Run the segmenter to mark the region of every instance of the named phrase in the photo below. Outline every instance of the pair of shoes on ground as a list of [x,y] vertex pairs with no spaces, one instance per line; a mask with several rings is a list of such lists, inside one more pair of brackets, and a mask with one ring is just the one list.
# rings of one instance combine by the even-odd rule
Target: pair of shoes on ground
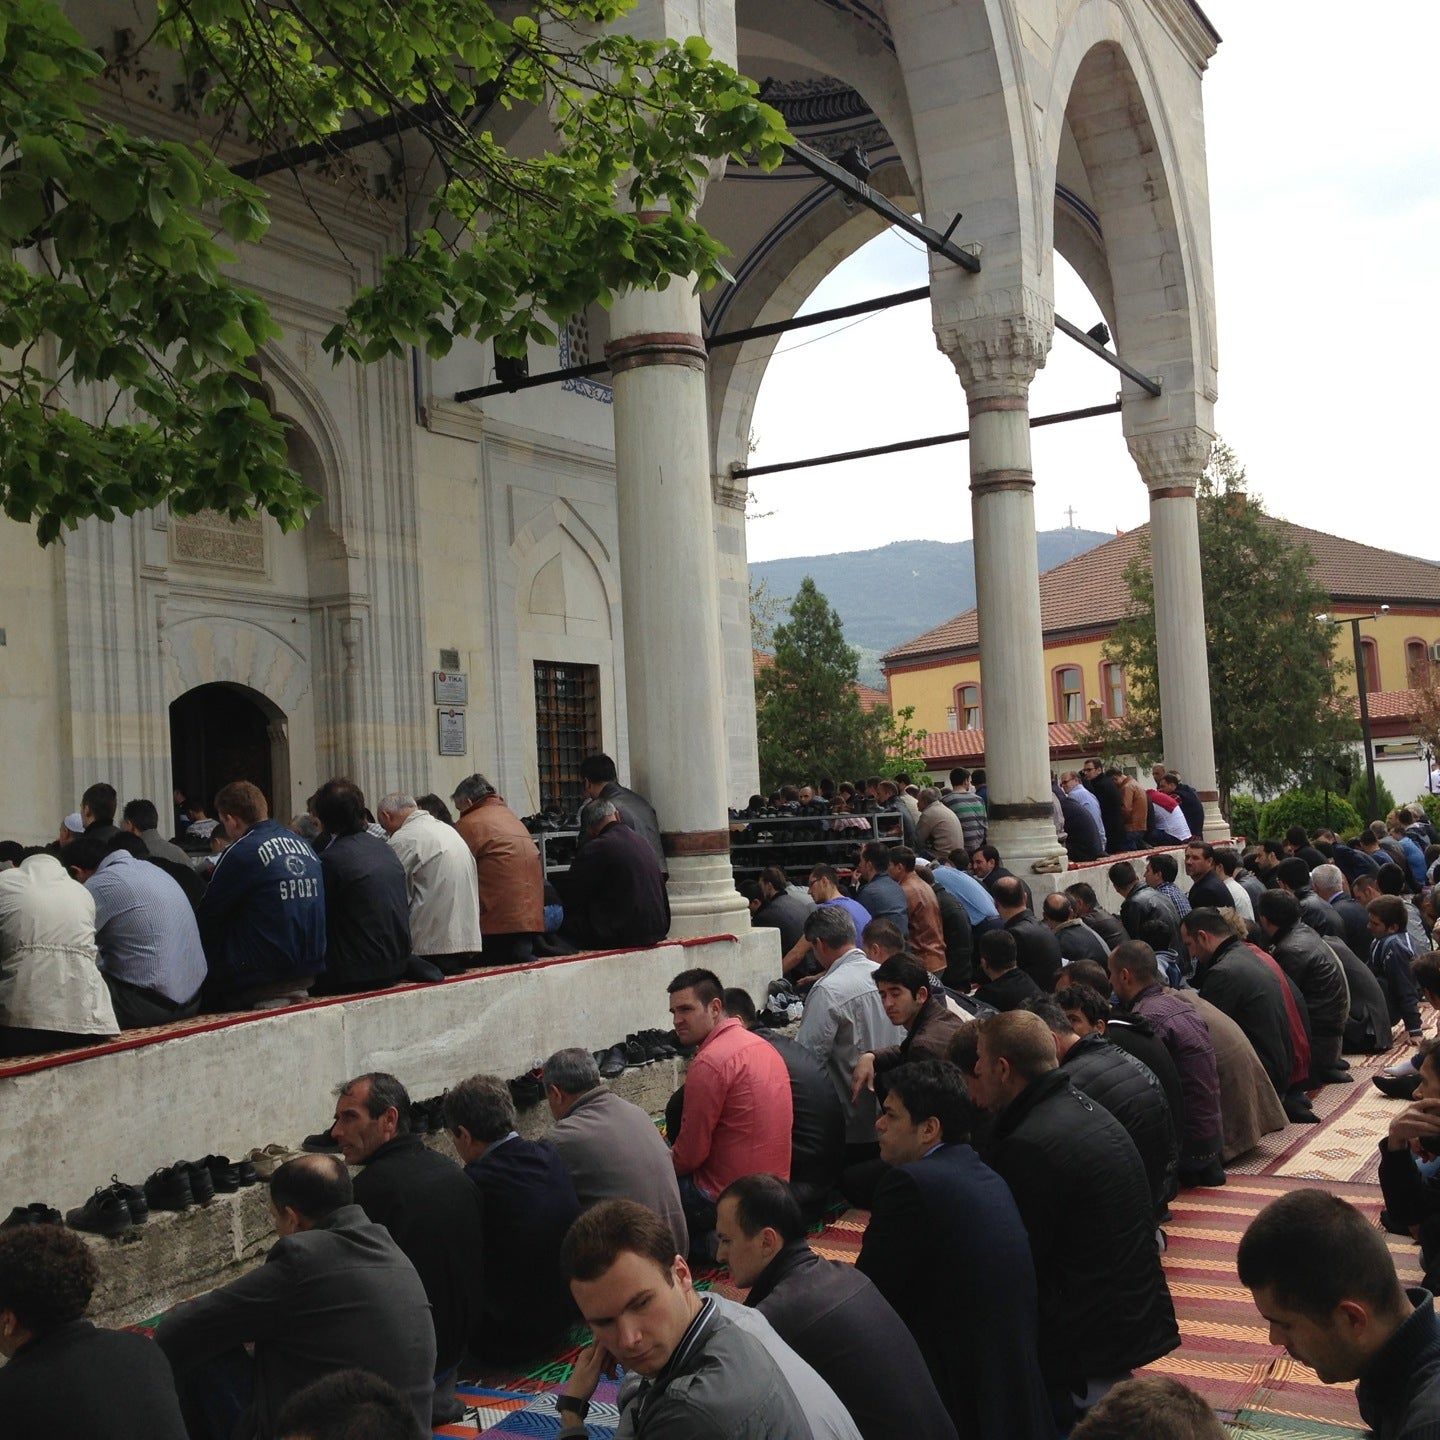
[[410,1108],[410,1127],[413,1134],[439,1134],[445,1132],[444,1105],[449,1090],[427,1100],[412,1101]]
[[1414,1098],[1420,1082],[1420,1071],[1407,1061],[1401,1066],[1388,1068],[1372,1076],[1372,1082],[1379,1091],[1388,1098],[1408,1101]]
[[531,1070],[508,1081],[507,1086],[513,1102],[518,1110],[528,1109],[538,1104],[544,1097],[544,1087],[541,1067],[537,1066]]
[[252,1166],[259,1181],[268,1182],[280,1166],[297,1157],[303,1152],[292,1147],[273,1143],[262,1147],[256,1147],[249,1152],[248,1161]]
[[259,1176],[255,1164],[248,1158],[233,1163],[227,1156],[210,1155],[197,1162],[180,1162],[156,1170],[145,1183],[143,1193],[149,1209],[180,1211],[195,1205],[208,1205],[217,1193],[232,1193],[259,1183]]
[[690,1053],[679,1042],[673,1031],[644,1030],[627,1036],[626,1040],[594,1054],[602,1079],[614,1079],[626,1069],[641,1066],[658,1060],[674,1058]]
[[64,1221],[59,1210],[40,1202],[33,1202],[27,1205],[14,1207],[7,1218],[0,1222],[0,1229],[7,1229],[39,1224],[63,1225]]

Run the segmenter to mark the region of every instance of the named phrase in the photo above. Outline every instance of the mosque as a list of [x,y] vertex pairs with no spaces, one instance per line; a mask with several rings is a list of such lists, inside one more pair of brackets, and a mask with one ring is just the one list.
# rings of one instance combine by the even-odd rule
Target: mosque
[[[47,839],[88,782],[105,778],[125,797],[207,794],[236,773],[259,779],[277,815],[291,815],[327,775],[350,774],[371,794],[399,785],[447,794],[462,775],[483,771],[521,814],[569,796],[580,756],[601,747],[654,803],[666,829],[676,934],[712,933],[744,918],[726,860],[726,807],[756,788],[756,756],[743,506],[751,411],[782,328],[825,274],[900,216],[931,250],[930,304],[937,343],[956,364],[955,421],[966,405],[994,838],[1016,871],[1047,873],[1060,859],[1050,823],[1047,712],[1028,424],[1030,382],[1066,322],[1053,314],[1053,256],[1059,252],[1088,284],[1114,342],[1079,341],[1119,366],[1122,433],[1151,497],[1166,755],[1215,806],[1211,742],[1194,491],[1212,439],[1217,354],[1201,84],[1220,38],[1193,0],[687,0],[640,0],[625,22],[644,35],[700,33],[783,113],[799,143],[774,173],[736,167],[708,188],[700,219],[728,248],[733,282],[699,297],[682,284],[572,316],[554,349],[531,347],[530,377],[608,360],[609,370],[499,394],[491,347],[462,342],[446,358],[332,365],[319,340],[412,223],[423,223],[425,192],[361,208],[313,183],[308,206],[283,178],[271,190],[272,232],[242,255],[238,275],[264,297],[285,334],[261,352],[255,383],[288,430],[292,462],[322,500],[303,532],[284,535],[269,518],[178,517],[160,509],[80,528],[45,550],[24,526],[0,521],[0,709],[11,821],[25,841]],[[106,93],[104,107],[138,130],[183,139],[196,123],[165,91],[131,84]],[[483,122],[521,153],[549,143],[543,114],[498,110]],[[86,0],[76,22],[104,50],[127,19],[110,0]],[[396,158],[374,146],[355,155],[378,171]],[[100,395],[71,394],[77,413],[98,414]]]

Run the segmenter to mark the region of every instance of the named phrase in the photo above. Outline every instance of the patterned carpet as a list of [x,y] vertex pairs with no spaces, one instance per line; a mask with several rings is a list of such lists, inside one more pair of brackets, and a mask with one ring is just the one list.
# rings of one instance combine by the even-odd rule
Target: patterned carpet
[[[1181,1348],[1148,1369],[1174,1376],[1204,1395],[1236,1440],[1354,1440],[1363,1435],[1351,1386],[1323,1386],[1314,1373],[1268,1342],[1267,1330],[1235,1273],[1235,1249],[1250,1219],[1272,1199],[1300,1186],[1321,1186],[1356,1205],[1378,1224],[1377,1142],[1395,1108],[1368,1083],[1374,1070],[1405,1053],[1400,1048],[1387,1056],[1351,1058],[1356,1084],[1326,1087],[1314,1097],[1319,1126],[1288,1125],[1231,1167],[1225,1187],[1187,1191],[1173,1204],[1165,1266],[1181,1329]],[[507,1436],[555,1436],[559,1428],[554,1397],[568,1375],[578,1347],[525,1375],[493,1376],[458,1391],[473,1408],[463,1422],[435,1432],[459,1440]],[[833,1221],[813,1240],[818,1253],[852,1263],[861,1245],[866,1216],[852,1210]],[[616,1422],[614,1385],[605,1384],[588,1418],[591,1440],[612,1440]],[[1416,1285],[1420,1279],[1418,1250],[1406,1240],[1387,1236],[1403,1281]],[[701,1282],[725,1294],[736,1294],[721,1271]]]

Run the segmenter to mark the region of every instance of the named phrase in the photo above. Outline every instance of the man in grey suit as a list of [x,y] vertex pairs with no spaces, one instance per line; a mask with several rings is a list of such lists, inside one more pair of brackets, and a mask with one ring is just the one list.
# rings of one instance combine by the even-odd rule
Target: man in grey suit
[[[614,760],[603,754],[594,754],[584,758],[579,766],[583,791],[588,801],[607,800],[614,804],[624,821],[645,840],[654,853],[662,875],[668,879],[668,860],[664,850],[660,825],[654,809],[646,798],[618,783],[618,772]],[[576,842],[577,851],[586,844],[588,838],[582,831]]]
[[602,1082],[593,1055],[581,1048],[559,1050],[543,1063],[542,1076],[548,1105],[557,1123],[548,1138],[569,1169],[581,1206],[587,1208],[605,1199],[622,1198],[638,1201],[657,1214],[674,1234],[677,1254],[689,1254],[689,1235],[671,1154],[653,1121],[642,1109],[610,1091]]
[[[177,1307],[162,1320],[154,1335],[174,1371],[191,1436],[230,1440],[277,1440],[279,1413],[289,1398],[312,1382],[338,1370],[361,1369],[392,1383],[406,1398],[416,1419],[417,1434],[429,1435],[436,1343],[429,1304],[418,1274],[384,1227],[369,1221],[353,1200],[349,1173],[339,1157],[309,1153],[278,1167],[270,1183],[270,1201],[279,1238],[260,1267],[229,1284]],[[242,1346],[254,1345],[253,1361]]]

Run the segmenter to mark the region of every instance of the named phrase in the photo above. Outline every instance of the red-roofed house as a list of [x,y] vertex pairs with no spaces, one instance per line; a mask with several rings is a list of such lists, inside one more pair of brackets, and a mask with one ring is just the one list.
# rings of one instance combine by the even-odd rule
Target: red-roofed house
[[[1373,614],[1383,603],[1391,608],[1362,627],[1367,690],[1381,773],[1397,796],[1426,788],[1426,769],[1410,728],[1415,711],[1412,684],[1431,662],[1430,653],[1440,642],[1440,564],[1368,546],[1278,519],[1269,520],[1298,544],[1306,545],[1314,557],[1313,573],[1331,597],[1335,617]],[[1042,574],[1039,582],[1048,690],[1051,756],[1057,762],[1081,756],[1075,737],[1096,704],[1110,718],[1125,713],[1124,673],[1104,659],[1102,645],[1129,605],[1123,571],[1141,550],[1148,525],[1125,533]],[[975,608],[888,651],[882,661],[894,707],[916,706],[915,724],[928,730],[927,755],[936,774],[953,765],[983,763],[984,684]],[[1337,656],[1350,659],[1350,628],[1336,627]],[[1207,597],[1207,603],[1223,603],[1223,597]]]

